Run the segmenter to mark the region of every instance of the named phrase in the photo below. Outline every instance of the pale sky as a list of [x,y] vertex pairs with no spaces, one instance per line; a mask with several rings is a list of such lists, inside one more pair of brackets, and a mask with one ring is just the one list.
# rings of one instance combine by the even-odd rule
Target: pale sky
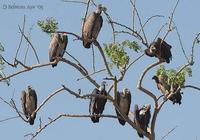
[[[6,49],[2,55],[9,61],[13,61],[20,39],[20,35],[18,25],[22,26],[24,14],[26,18],[25,30],[27,35],[31,29],[31,41],[35,48],[42,63],[48,63],[48,46],[51,38],[37,27],[37,21],[49,17],[53,17],[59,22],[59,30],[73,32],[80,35],[81,31],[82,19],[84,15],[86,6],[81,4],[66,3],[59,0],[26,0],[0,0],[0,32],[0,41]],[[17,106],[21,111],[20,95],[22,90],[26,89],[27,85],[31,85],[36,91],[38,95],[38,102],[39,104],[51,93],[58,89],[64,84],[76,92],[80,87],[84,93],[90,93],[95,87],[86,80],[76,81],[76,79],[83,76],[77,71],[70,66],[60,62],[54,70],[51,66],[33,70],[11,78],[11,84],[9,87],[5,84],[0,84],[1,91],[0,96],[9,101],[13,97],[16,102]],[[121,126],[116,119],[105,118],[101,118],[99,124],[93,124],[89,118],[63,118],[47,128],[34,139],[39,140],[56,140],[70,139],[77,140],[83,139],[92,140],[109,140],[113,139],[117,140],[124,139],[128,140],[139,139],[137,132],[128,125]],[[199,92],[191,89],[185,89],[181,105],[173,105],[169,100],[160,112],[156,124],[156,138],[159,140],[173,128],[179,126],[165,139],[170,140],[195,140],[200,139],[199,127],[198,127],[200,115],[198,108],[200,104],[199,100],[200,96]],[[18,140],[29,139],[23,136],[36,131],[39,127],[39,118],[41,117],[43,124],[48,122],[48,117],[53,118],[62,113],[71,114],[88,114],[88,107],[89,101],[77,99],[64,91],[55,97],[40,110],[37,115],[34,126],[31,126],[20,119],[11,120],[0,124],[1,139],[12,140]],[[194,37],[200,32],[199,7],[200,1],[196,0],[180,0],[174,16],[174,20],[180,33],[183,45],[188,55],[191,53],[191,48]],[[149,22],[144,29],[148,39],[149,43],[153,40],[160,27],[167,22],[172,10],[177,1],[155,0],[149,1],[141,0],[137,0],[136,5],[143,23],[150,17],[154,15],[163,15],[163,18],[156,18]],[[136,103],[140,105],[147,103],[153,104],[152,100],[143,93],[137,89],[137,81],[142,71],[150,64],[157,60],[146,56],[132,66],[132,68],[128,71],[124,81],[119,84],[119,90],[127,86],[131,91],[132,97],[131,111]],[[129,0],[115,0],[111,1],[105,0],[99,0],[95,3],[101,3],[107,7],[107,11],[115,21],[119,22],[128,26],[132,26],[132,8]],[[81,41],[73,41],[74,37],[69,35],[69,42],[66,50],[79,59],[82,64],[92,72],[92,50],[84,49]],[[165,40],[172,45],[172,51],[173,59],[170,64],[165,64],[166,68],[178,68],[186,63],[176,32],[172,32]],[[186,84],[193,84],[196,86],[200,86],[199,78],[200,80],[199,70],[200,58],[198,54],[200,50],[198,45],[195,49],[195,63],[193,67],[193,78],[186,78]],[[110,43],[112,39],[111,29],[107,22],[105,15],[103,15],[104,23],[98,38],[99,43],[103,46],[103,43]],[[160,93],[151,78],[157,69],[152,69],[147,75],[144,82],[144,86],[159,96]],[[17,115],[14,110],[4,103],[0,101],[0,120]],[[29,49],[27,60],[27,65],[32,65],[37,63],[35,58],[31,49]],[[99,52],[95,48],[96,62],[96,69],[99,70],[103,68],[102,58],[98,56]],[[28,44],[23,40],[18,59],[23,61],[25,52]],[[115,115],[115,111],[112,105],[108,102],[104,111],[105,114],[111,114]],[[15,69],[5,65],[5,74],[9,75],[21,69],[21,66]],[[105,77],[106,71],[93,77],[99,84]],[[116,40],[119,42],[125,39],[136,40],[135,38],[125,35],[119,35]],[[131,59],[134,60],[139,54],[135,53],[131,53]],[[160,35],[162,38],[166,31],[166,27]],[[144,51],[145,46],[138,42]],[[90,7],[90,11],[94,11],[94,7]],[[138,30],[138,20],[135,26]],[[69,58],[65,53],[64,57]],[[120,30],[123,28],[116,28]]]

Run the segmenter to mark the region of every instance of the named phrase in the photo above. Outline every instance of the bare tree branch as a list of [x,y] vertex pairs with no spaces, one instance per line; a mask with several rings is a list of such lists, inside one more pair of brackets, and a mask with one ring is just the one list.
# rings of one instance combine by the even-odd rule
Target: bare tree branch
[[171,129],[168,133],[161,138],[161,140],[163,140],[171,133],[179,126],[176,125],[175,127]]
[[107,69],[103,69],[99,70],[90,74],[87,75],[83,77],[77,79],[77,81],[79,81],[86,78],[87,76],[91,76],[98,73],[105,71]]
[[100,45],[98,41],[96,41],[95,44],[97,47],[103,59],[103,61],[108,73],[112,78],[113,76],[109,67],[104,53],[101,46]]
[[[21,46],[23,39],[23,35],[21,34],[19,45],[16,52],[15,56],[14,61],[17,59],[17,56],[19,52],[19,50]],[[24,14],[22,29],[22,32],[24,32],[26,19]],[[12,62],[14,63],[16,62]]]
[[[129,27],[120,23],[113,21],[112,22],[112,23],[122,27],[126,29],[127,29],[133,33],[131,35],[133,36],[142,42],[142,44],[144,44],[147,48],[148,46],[148,44],[143,37],[139,34],[137,33],[139,32],[135,31]],[[128,33],[128,32],[127,31],[127,33]]]
[[70,0],[61,0],[64,2],[74,3],[83,4],[87,4],[87,2],[80,1]]
[[28,38],[24,33],[20,27],[21,26],[18,26],[21,33],[24,37],[25,39],[30,45],[33,50],[35,55],[38,62],[39,63],[40,63],[39,58],[34,47],[31,42],[30,42]]
[[168,30],[167,31],[163,38],[163,42],[164,41],[170,32],[173,31],[174,27],[172,27],[173,22],[174,24],[173,20],[175,12],[176,9],[180,0],[177,0],[177,2],[172,12],[170,17],[169,18]]
[[143,89],[142,82],[144,78],[144,77],[149,70],[158,65],[164,62],[159,62],[161,61],[157,62],[156,62],[148,66],[142,73],[138,81],[137,89],[138,88],[139,89],[149,96],[153,99],[155,103],[155,108],[157,105],[157,98],[153,93],[148,90],[144,88]]
[[39,106],[35,111],[36,114],[49,100],[56,95],[62,91],[64,91],[64,88],[61,88],[59,89],[54,92],[50,94],[49,95]]
[[185,85],[180,88],[190,88],[195,89],[200,91],[200,88],[192,85]]
[[147,44],[148,47],[148,41],[144,30],[140,16],[135,4],[136,3],[134,3],[131,1],[130,1],[132,6],[134,7],[135,11],[139,21],[139,25],[140,24],[143,35],[144,36],[145,44]]
[[[30,136],[31,136],[31,140],[32,140],[46,128],[53,123],[54,123],[58,120],[65,117],[68,118],[89,118],[93,116],[94,115],[79,115],[65,114],[61,114],[56,117],[57,118],[52,119],[47,123],[40,128],[34,133],[32,133],[25,135],[25,137]],[[103,117],[106,118],[111,118],[115,119],[118,117],[111,115],[98,115],[103,118]]]
[[11,120],[19,118],[19,116],[13,116],[15,117],[11,117],[4,119],[0,120],[0,124],[1,123]]
[[148,23],[153,19],[156,18],[161,18],[162,17],[163,18],[165,16],[161,15],[154,15],[149,18],[147,20],[142,26],[141,29],[138,31],[139,35],[142,30],[143,28],[144,30],[144,28],[147,24]]

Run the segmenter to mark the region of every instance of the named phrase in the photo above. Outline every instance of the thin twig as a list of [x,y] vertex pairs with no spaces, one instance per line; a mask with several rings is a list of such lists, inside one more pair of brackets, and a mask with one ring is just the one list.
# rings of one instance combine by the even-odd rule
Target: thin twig
[[87,2],[80,1],[70,0],[61,0],[64,2],[74,3],[83,4],[87,4]]
[[103,59],[103,61],[108,73],[112,78],[113,76],[109,67],[104,53],[101,46],[100,45],[98,41],[96,41],[95,44],[97,47]]
[[167,133],[167,134],[162,137],[161,140],[163,140],[171,133],[178,127],[177,125],[168,132]]
[[153,98],[153,99],[155,103],[155,107],[157,107],[157,98],[153,93],[148,90],[144,88],[143,88],[142,84],[144,77],[149,70],[158,65],[162,63],[164,63],[159,61],[157,62],[156,62],[150,65],[146,68],[145,69],[142,73],[138,81],[138,86],[137,84],[138,89],[139,89],[152,98]]
[[77,66],[78,65],[83,69],[85,73],[89,73],[88,72],[84,66],[80,63],[80,61],[76,59],[76,58],[66,51],[64,52],[68,54],[66,55],[69,55],[73,60],[77,62]]
[[147,20],[142,26],[140,30],[138,31],[139,35],[142,30],[142,27],[144,30],[144,28],[147,24],[149,22],[153,19],[158,17],[162,17],[163,18],[165,16],[161,15],[154,15],[149,18]]
[[[25,135],[25,137],[30,136],[31,136],[31,140],[32,140],[39,134],[47,127],[58,120],[65,117],[68,118],[89,118],[93,116],[94,115],[78,115],[74,114],[76,115],[70,114],[61,114],[59,115],[55,118],[50,120],[47,124],[44,125],[40,128],[34,133],[32,133]],[[103,117],[106,118],[111,118],[116,119],[117,117],[113,115],[98,115],[103,118]]]
[[47,66],[54,64],[56,62],[48,62],[50,63],[42,64],[38,64],[31,66],[28,67],[28,69],[26,68],[18,71],[12,74],[7,76],[7,77],[0,78],[0,81],[10,79],[10,78],[25,72],[33,70],[33,69]]
[[[147,44],[148,47],[148,41],[145,33],[141,19],[138,11],[137,10],[135,3],[134,3],[131,1],[130,1],[132,6],[135,8],[135,11],[139,21],[139,25],[140,24],[143,35],[144,36],[145,44]],[[139,33],[138,32],[138,34],[139,34]]]
[[190,62],[188,57],[187,56],[185,51],[184,48],[181,38],[180,34],[176,25],[175,28],[179,41],[181,48],[185,58],[186,58],[187,62],[189,63]]
[[158,32],[154,38],[153,42],[155,42],[155,41],[158,37],[163,28],[168,24],[166,23],[163,25],[162,25],[158,31]]
[[195,89],[200,91],[200,88],[196,86],[190,85],[185,85],[180,88],[190,88]]
[[176,9],[180,0],[177,0],[177,2],[174,8],[173,9],[173,10],[170,17],[169,18],[170,21],[169,22],[168,29],[166,33],[163,38],[163,42],[172,30],[173,31],[174,28],[172,27],[172,23],[174,23],[173,20],[175,12]]
[[28,38],[24,33],[20,27],[21,26],[18,26],[21,33],[24,37],[25,39],[30,45],[33,50],[35,55],[38,62],[39,63],[40,63],[39,58],[37,55],[36,51],[34,47]]
[[194,63],[194,48],[196,43],[200,41],[199,40],[200,33],[198,33],[195,38],[193,42],[192,48],[191,57],[190,64],[193,65]]
[[83,68],[76,64],[64,58],[60,58],[62,59],[60,61],[64,62],[70,65],[76,69],[84,76],[86,76],[87,79],[95,86],[98,88],[100,87],[98,83],[92,78],[89,76],[87,76],[89,74],[87,73],[83,70]]
[[[21,36],[19,44],[15,55],[14,62],[15,64],[15,60],[17,59],[17,56],[19,52],[23,39],[23,34],[21,34]],[[25,15],[24,15],[22,28],[22,32],[24,32],[26,19]]]
[[28,120],[21,115],[24,114],[20,112],[17,108],[15,103],[13,99],[11,99],[11,104],[12,106],[15,110],[20,118],[25,122],[29,122],[30,117]]
[[18,116],[13,116],[15,117],[11,117],[4,119],[0,120],[0,123],[4,122],[18,118],[20,117]]
[[139,34],[138,35],[137,31],[135,31],[129,27],[120,23],[113,21],[112,22],[112,23],[122,27],[132,32],[132,34],[130,34],[142,42],[142,44],[146,46],[147,47],[148,47],[148,43],[146,43],[144,38]]
[[94,53],[94,48],[92,44],[92,56],[93,60],[92,58],[93,62],[92,64],[93,68],[93,72],[95,72],[95,53],[94,55],[95,51]]
[[61,88],[57,90],[49,95],[40,105],[35,111],[36,114],[49,100],[56,95],[62,91],[64,91],[64,88]]
[[103,69],[96,71],[83,77],[77,79],[77,81],[79,81],[86,78],[86,77],[91,76],[98,73],[105,71],[107,69]]

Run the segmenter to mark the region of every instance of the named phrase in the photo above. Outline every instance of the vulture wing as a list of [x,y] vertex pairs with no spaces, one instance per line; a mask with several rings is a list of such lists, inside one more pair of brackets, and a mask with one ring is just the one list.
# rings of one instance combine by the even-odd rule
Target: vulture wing
[[59,57],[63,57],[64,54],[67,46],[68,40],[68,39],[67,35],[60,33],[59,45],[58,54]]
[[33,114],[33,113],[37,108],[37,97],[36,93],[34,89],[31,89],[29,92],[29,97],[27,98],[29,98],[27,103],[28,111],[28,112],[30,116],[30,122],[29,120],[30,125],[33,125],[34,123],[34,121],[36,117],[36,113]]
[[[51,41],[49,45],[49,58],[50,62],[53,62],[54,61],[56,56],[57,56],[57,52],[59,48],[59,44],[58,35],[56,32],[53,36]],[[53,67],[57,66],[57,64],[52,64],[52,68]]]
[[26,117],[27,118],[28,118],[28,114],[26,108],[26,92],[23,90],[21,94],[21,101],[22,107],[24,114]]
[[[90,115],[97,115],[98,109],[97,103],[98,101],[98,97],[93,97],[95,96],[91,97],[89,105],[89,111]],[[91,121],[92,119],[93,123],[99,122],[99,117],[95,116],[91,116]],[[99,93],[98,89],[95,88],[92,93],[92,95],[96,95],[99,94],[98,91]]]

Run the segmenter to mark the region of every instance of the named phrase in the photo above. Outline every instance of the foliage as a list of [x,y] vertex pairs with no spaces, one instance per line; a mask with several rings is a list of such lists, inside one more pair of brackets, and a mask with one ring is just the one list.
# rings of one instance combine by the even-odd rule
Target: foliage
[[[0,78],[5,77],[5,75],[3,71],[4,67],[4,62],[2,58],[2,56],[0,53]],[[4,51],[4,47],[0,42],[0,52],[3,52]],[[10,82],[9,84],[10,80],[5,80],[2,82],[5,82],[9,87],[10,84]]]
[[121,43],[114,43],[104,44],[104,50],[107,56],[110,58],[112,63],[116,66],[118,67],[116,68],[122,68],[126,66],[127,65],[128,65],[130,57],[128,55],[127,51],[125,49],[126,47],[137,52],[141,49],[139,45],[136,43],[138,42],[126,40]]
[[162,64],[158,69],[156,73],[157,76],[160,75],[166,76],[168,79],[167,83],[170,84],[175,83],[173,84],[177,84],[181,86],[183,86],[185,82],[185,80],[186,75],[187,73],[189,77],[192,77],[192,69],[189,67],[184,68],[183,70],[179,72],[179,70],[172,69],[168,69],[168,71]]
[[54,18],[50,17],[49,17],[44,20],[38,20],[37,25],[41,28],[43,32],[45,32],[50,35],[50,33],[53,33],[57,31],[58,29],[58,23]]

